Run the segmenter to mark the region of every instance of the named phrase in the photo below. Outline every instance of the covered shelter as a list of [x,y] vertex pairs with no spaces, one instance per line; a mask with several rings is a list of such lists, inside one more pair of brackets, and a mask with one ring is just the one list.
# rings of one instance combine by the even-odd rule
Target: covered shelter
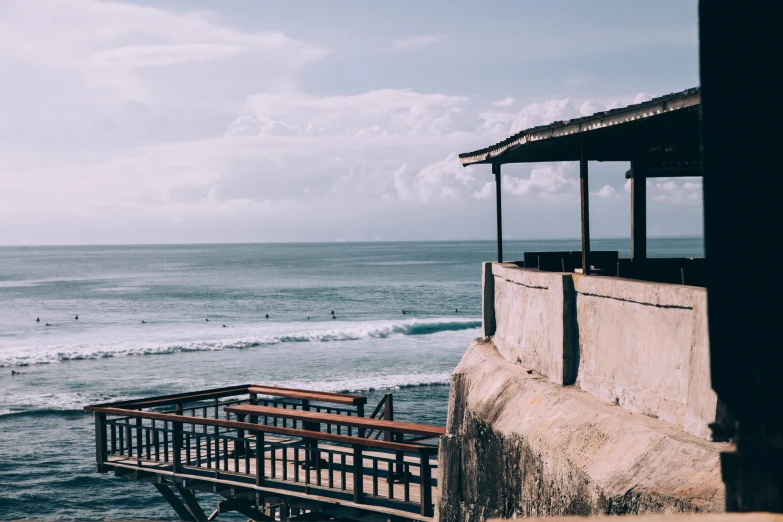
[[[679,282],[686,284],[686,269],[690,285],[703,286],[704,260],[647,260],[647,238],[646,179],[657,177],[689,177],[702,175],[700,149],[699,112],[701,100],[701,88],[697,87],[621,108],[598,112],[589,116],[526,129],[500,142],[485,148],[458,155],[463,166],[489,164],[495,177],[496,197],[498,261],[502,262],[501,166],[505,164],[566,161],[580,161],[581,228],[582,252],[525,254],[525,267],[566,272],[598,273],[664,282]],[[629,162],[630,168],[624,175],[631,181],[631,260],[619,260],[616,252],[590,252],[589,161]]]

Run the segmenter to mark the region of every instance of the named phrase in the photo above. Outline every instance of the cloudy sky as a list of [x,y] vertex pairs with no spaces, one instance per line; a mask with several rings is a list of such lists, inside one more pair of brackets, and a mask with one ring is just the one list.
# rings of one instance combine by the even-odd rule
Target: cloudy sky
[[[695,1],[498,2],[182,1],[1,0],[0,13],[0,244],[71,244],[187,242],[493,239],[494,204],[489,166],[461,167],[455,155],[492,144],[521,129],[627,104],[698,85],[697,6]],[[504,231],[510,239],[579,237],[577,164],[561,163],[504,167]],[[701,233],[701,184],[695,179],[660,179],[650,184],[650,235],[688,235]],[[630,203],[623,174],[628,164],[591,164],[592,237],[628,236]]]

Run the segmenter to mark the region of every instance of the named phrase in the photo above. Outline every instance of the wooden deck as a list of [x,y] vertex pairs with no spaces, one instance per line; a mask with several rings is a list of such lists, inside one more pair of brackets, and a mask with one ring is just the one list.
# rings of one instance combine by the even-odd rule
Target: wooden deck
[[[266,446],[263,467],[267,480],[295,484],[304,483],[315,489],[321,488],[336,489],[350,494],[353,489],[353,476],[354,456],[349,448],[331,445],[319,445],[316,451],[322,455],[332,455],[331,470],[328,458],[317,468],[306,469],[304,465],[305,459],[303,455],[306,450],[303,446],[290,446],[288,439],[266,437],[265,442],[283,447]],[[417,504],[421,501],[421,489],[417,481],[420,477],[417,459],[411,456],[403,456],[403,462],[408,465],[408,472],[413,480],[389,481],[390,471],[394,473],[395,455],[377,451],[364,453],[362,460],[363,466],[363,490],[365,494],[385,498],[401,498],[405,501]],[[256,442],[254,436],[247,436],[254,456],[223,459],[222,455],[217,458],[210,451],[209,460],[206,449],[202,449],[198,457],[195,448],[181,450],[180,455],[183,468],[229,475],[257,477],[258,465],[255,455]],[[165,462],[121,456],[112,456],[107,461],[148,471],[169,469]],[[437,462],[432,460],[432,480],[437,481]],[[376,462],[388,462],[389,466],[373,467]],[[224,459],[227,465],[223,467]],[[294,455],[298,450],[299,456]]]
[[[392,398],[388,393],[368,418],[363,416],[366,397],[304,390],[250,385],[85,407],[96,415],[96,460],[99,473],[112,469],[120,476],[151,482],[184,521],[212,520],[222,512],[237,511],[254,520],[285,520],[309,512],[316,516],[335,517],[369,521],[375,513],[394,518],[430,521],[434,512],[433,495],[438,479],[436,443],[423,444],[421,440],[435,440],[445,432],[442,427],[393,421]],[[212,492],[226,497],[208,518],[195,498],[195,490]]]

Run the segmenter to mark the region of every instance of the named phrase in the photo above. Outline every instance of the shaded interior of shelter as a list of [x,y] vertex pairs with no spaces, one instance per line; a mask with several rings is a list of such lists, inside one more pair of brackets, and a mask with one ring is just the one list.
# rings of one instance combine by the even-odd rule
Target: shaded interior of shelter
[[[526,252],[522,260],[511,261],[521,267],[550,272],[574,272],[655,282],[700,286],[706,285],[706,267],[704,258],[651,258],[647,256],[647,184],[649,178],[702,177],[699,137],[700,88],[694,88],[625,107],[601,112],[581,118],[553,123],[524,130],[494,145],[476,151],[459,154],[462,165],[490,164],[496,181],[498,249],[498,262],[502,260],[501,166],[505,164],[559,161],[580,161],[582,251]],[[620,258],[618,251],[590,251],[590,238],[588,165],[590,161],[630,162],[624,177],[630,181],[631,203],[631,258]]]
[[[590,256],[591,274],[595,275],[612,276],[653,282],[679,284],[694,286],[705,286],[706,282],[705,271],[706,267],[704,258],[647,258],[641,259],[619,258],[618,251],[591,251]],[[578,273],[582,272],[582,251],[557,251],[555,252],[524,252],[524,259],[511,262],[522,268],[529,268],[549,272],[563,272]]]

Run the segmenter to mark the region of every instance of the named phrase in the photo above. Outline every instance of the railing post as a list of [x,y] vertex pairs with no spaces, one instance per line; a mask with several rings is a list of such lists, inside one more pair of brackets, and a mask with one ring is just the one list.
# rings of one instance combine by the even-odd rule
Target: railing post
[[[265,462],[264,439],[264,432],[260,431],[256,431],[255,435],[256,437],[256,486],[263,486],[265,479]],[[287,451],[287,447],[283,450]]]
[[[356,406],[357,410],[357,417],[364,417],[364,404],[363,402],[359,402]],[[364,438],[365,436],[365,429],[363,428],[359,428],[357,434],[359,437]]]
[[428,517],[433,515],[431,476],[431,472],[428,449],[424,449],[420,451],[420,498],[421,506],[420,515]]
[[[389,393],[385,397],[386,402],[383,414],[383,420],[394,421],[393,408],[393,394]],[[383,438],[387,441],[392,441],[392,436],[393,436],[391,431],[386,431]]]
[[96,453],[96,471],[99,473],[105,473],[108,471],[104,463],[107,458],[106,420],[106,413],[95,412],[95,431]]
[[181,471],[182,434],[182,422],[174,421],[172,424],[172,471],[175,473],[180,473]]
[[[252,391],[249,395],[249,404],[252,405],[258,405],[258,397],[257,393],[252,393]],[[257,424],[258,422],[258,416],[256,415],[250,415],[249,418],[249,422],[253,424]]]
[[[183,426],[182,422],[174,421],[172,424],[172,468],[174,473],[181,473],[181,468],[182,436],[182,432]],[[182,415],[182,403],[175,403],[175,415]]]
[[353,501],[359,504],[363,503],[363,457],[362,446],[355,444],[353,448]]
[[[315,439],[309,438],[304,440],[305,453],[306,457],[302,465],[309,472],[309,468],[315,468],[317,463],[320,459],[320,453],[318,450],[318,441]],[[302,429],[318,432],[321,432],[321,426],[319,422],[302,422]],[[302,411],[310,411],[310,401],[307,399],[302,399]],[[297,426],[294,420],[294,428]]]
[[136,457],[137,465],[141,466],[142,455],[143,451],[142,450],[143,446],[142,437],[142,417],[137,417],[135,422],[136,428],[137,453]]
[[[244,455],[245,443],[245,429],[237,429],[237,440],[234,441],[234,454],[238,456],[240,455]],[[244,422],[246,415],[237,413],[237,422]]]

